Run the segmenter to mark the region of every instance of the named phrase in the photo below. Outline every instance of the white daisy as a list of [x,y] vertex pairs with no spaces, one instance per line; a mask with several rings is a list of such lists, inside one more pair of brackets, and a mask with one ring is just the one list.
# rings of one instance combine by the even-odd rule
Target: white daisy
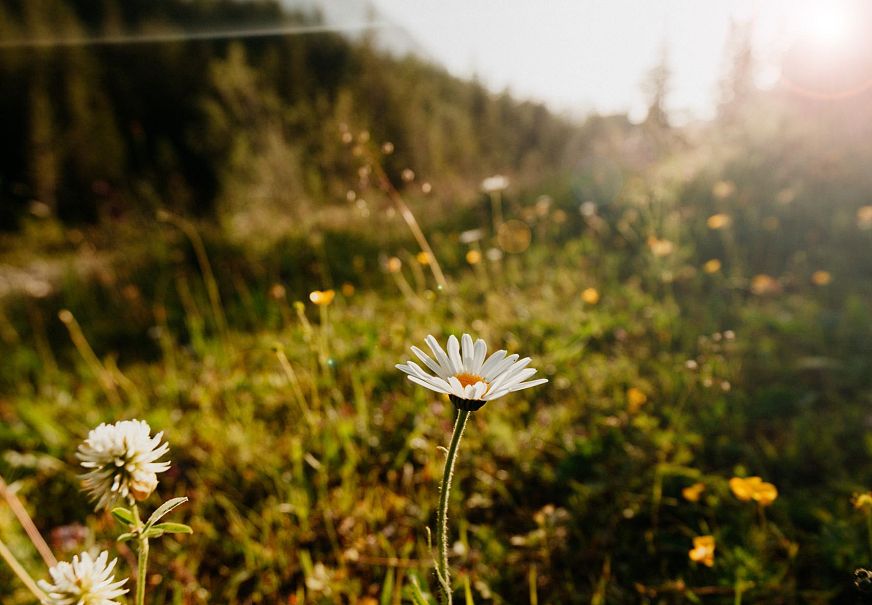
[[129,591],[120,587],[127,583],[127,578],[116,582],[112,572],[118,559],[113,559],[107,566],[108,552],[104,551],[94,560],[87,552],[73,558],[72,563],[60,562],[49,570],[52,582],[41,580],[38,585],[47,595],[47,602],[53,605],[119,605],[119,601],[113,600]]
[[160,444],[163,432],[151,437],[149,423],[139,420],[125,420],[112,425],[102,424],[90,432],[87,439],[79,446],[77,455],[83,467],[91,470],[82,476],[82,487],[96,503],[97,510],[110,508],[119,500],[145,500],[154,490],[158,484],[157,473],[166,471],[171,464],[167,461],[157,461],[170,449],[167,443]]
[[502,191],[508,188],[509,184],[508,178],[502,175],[494,175],[484,179],[481,184],[482,190],[486,193],[493,193]]
[[537,370],[525,367],[531,362],[530,358],[519,359],[517,354],[507,355],[507,351],[499,350],[486,359],[487,347],[481,338],[474,342],[469,334],[463,334],[461,342],[453,335],[448,338],[447,354],[431,334],[425,340],[434,355],[435,360],[414,345],[411,349],[416,355],[436,376],[430,375],[412,360],[395,366],[408,375],[409,380],[436,392],[448,394],[455,406],[468,411],[475,411],[487,402],[512,392],[546,383],[547,379],[528,380]]

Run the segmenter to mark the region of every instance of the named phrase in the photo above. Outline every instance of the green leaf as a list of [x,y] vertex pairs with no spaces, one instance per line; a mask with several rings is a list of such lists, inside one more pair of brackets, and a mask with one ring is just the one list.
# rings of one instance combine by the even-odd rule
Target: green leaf
[[395,579],[394,569],[389,569],[386,575],[383,583],[381,592],[380,605],[391,605]]
[[118,542],[124,542],[138,538],[136,533],[127,532],[129,533],[124,533],[118,536],[117,541]]
[[154,525],[153,529],[162,531],[165,533],[180,533],[191,534],[194,532],[190,526],[180,523],[166,522]]
[[188,501],[188,497],[178,497],[170,500],[161,505],[159,508],[155,510],[149,518],[146,524],[146,528],[149,528],[162,518],[164,516],[180,505]]
[[122,507],[112,508],[111,513],[117,522],[120,524],[128,526],[133,526],[135,523],[134,517],[131,511]]
[[466,605],[474,605],[474,601],[469,580],[469,576],[464,576],[464,587],[465,601]]
[[415,605],[430,605],[429,601],[423,592],[421,588],[417,577],[413,575],[410,578],[410,582],[407,586],[407,592],[414,604]]
[[143,533],[143,537],[147,539],[152,538],[156,538],[162,536],[164,532],[162,530],[154,528],[150,528]]

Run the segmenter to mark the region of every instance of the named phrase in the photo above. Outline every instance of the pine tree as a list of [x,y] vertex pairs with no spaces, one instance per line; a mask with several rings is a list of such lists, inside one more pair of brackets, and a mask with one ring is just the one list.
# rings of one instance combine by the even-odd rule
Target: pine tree
[[659,62],[649,73],[643,85],[643,90],[649,98],[648,109],[644,124],[647,129],[657,132],[666,130],[670,127],[666,104],[670,86],[671,72],[669,65],[667,46],[664,41],[661,47]]
[[754,80],[753,22],[738,22],[734,20],[731,23],[725,51],[727,66],[724,78],[721,83],[721,92],[719,104],[719,117],[723,120],[729,122],[737,119],[755,91]]

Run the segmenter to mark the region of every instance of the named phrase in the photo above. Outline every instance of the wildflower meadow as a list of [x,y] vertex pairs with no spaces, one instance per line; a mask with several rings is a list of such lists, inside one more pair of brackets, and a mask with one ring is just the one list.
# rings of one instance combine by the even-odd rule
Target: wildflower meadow
[[[106,14],[70,0],[43,3],[0,2],[0,81],[24,93],[0,96],[5,117],[0,187],[0,603],[72,605],[473,605],[863,603],[872,596],[872,346],[872,117],[869,89],[823,98],[786,86],[758,90],[745,70],[751,37],[734,39],[713,117],[679,123],[666,110],[666,60],[651,73],[647,119],[596,113],[577,119],[450,74],[427,62],[386,52],[371,35],[350,36],[272,2],[106,3]],[[283,26],[242,39],[211,31],[189,40],[175,38],[189,19],[241,19],[243,14]],[[84,46],[84,36],[118,30],[165,32],[129,46],[116,34]],[[64,46],[7,43],[54,27],[65,36]]]

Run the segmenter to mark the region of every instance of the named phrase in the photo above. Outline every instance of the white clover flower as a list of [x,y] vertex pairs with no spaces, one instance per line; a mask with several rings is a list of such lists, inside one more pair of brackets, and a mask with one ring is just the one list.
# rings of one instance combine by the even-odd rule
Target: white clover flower
[[112,572],[118,559],[113,559],[107,566],[108,552],[104,551],[94,560],[87,552],[73,558],[72,562],[60,562],[49,570],[52,581],[40,580],[38,585],[46,594],[48,603],[52,605],[119,605],[119,601],[113,600],[129,591],[120,587],[127,583],[127,578],[116,582]]
[[145,500],[154,490],[158,484],[157,473],[166,471],[171,464],[167,461],[156,461],[168,452],[169,447],[167,443],[160,444],[163,432],[151,437],[149,423],[139,420],[126,420],[112,425],[102,424],[90,432],[87,439],[79,446],[77,455],[83,467],[91,470],[82,476],[82,487],[96,503],[96,510],[109,509],[119,500]]
[[487,345],[479,338],[474,344],[470,334],[462,334],[462,346],[454,334],[448,338],[447,354],[431,334],[425,340],[435,356],[435,360],[414,345],[411,350],[436,376],[427,373],[413,361],[395,366],[408,375],[409,380],[436,392],[448,394],[451,400],[459,409],[474,411],[482,407],[486,402],[503,396],[509,393],[546,383],[547,379],[526,380],[536,373],[535,369],[525,367],[531,362],[530,358],[519,359],[517,354],[507,355],[505,350],[496,351],[486,361]]

